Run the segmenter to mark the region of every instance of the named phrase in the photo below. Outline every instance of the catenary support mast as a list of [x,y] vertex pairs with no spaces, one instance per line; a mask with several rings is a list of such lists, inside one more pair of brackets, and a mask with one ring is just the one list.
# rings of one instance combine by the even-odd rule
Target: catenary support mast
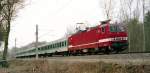
[[36,25],[36,35],[35,33],[36,37],[36,41],[35,45],[36,51],[36,59],[38,59],[38,25]]

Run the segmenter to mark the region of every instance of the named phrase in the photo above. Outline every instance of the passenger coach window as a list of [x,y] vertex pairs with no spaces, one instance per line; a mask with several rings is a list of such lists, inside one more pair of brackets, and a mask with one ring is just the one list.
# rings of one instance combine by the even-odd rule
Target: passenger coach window
[[64,42],[66,47],[66,45],[67,45],[65,40]]
[[59,41],[59,47],[61,47],[61,43]]
[[56,42],[54,46],[56,47],[53,48],[56,48],[57,47]]
[[59,44],[57,42],[57,47],[59,47]]
[[56,47],[59,47],[58,43],[56,43]]
[[62,42],[62,46],[64,46],[64,42]]
[[52,48],[54,48],[54,44],[52,44]]

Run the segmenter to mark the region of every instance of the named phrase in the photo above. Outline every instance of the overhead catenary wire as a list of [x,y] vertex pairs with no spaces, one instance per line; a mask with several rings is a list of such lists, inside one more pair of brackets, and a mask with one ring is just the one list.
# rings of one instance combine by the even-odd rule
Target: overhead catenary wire
[[43,34],[38,37],[39,38],[43,37],[49,34],[49,32],[50,34],[52,30],[53,31],[52,29],[51,31],[49,31]]
[[[62,7],[57,10],[56,11],[54,15],[56,15],[65,9],[72,1],[73,0],[69,0],[64,6],[60,6]],[[50,33],[52,32],[50,31],[47,32],[43,34],[38,37],[40,39],[44,37]],[[54,35],[56,34],[51,34]],[[53,31],[53,30],[52,29],[52,31]]]
[[[68,7],[68,6],[72,1],[73,0],[68,0],[70,1],[67,1],[64,5],[57,9],[55,13],[53,14],[56,15],[62,11],[67,7]],[[48,32],[47,32],[43,34],[38,37],[39,39],[42,38],[51,33],[49,30]],[[13,27],[17,26],[15,25],[11,26]],[[27,42],[28,41],[24,41],[23,43]],[[15,41],[11,41],[11,43],[13,42]],[[53,33],[52,35],[54,35]],[[12,31],[12,28],[11,29]],[[10,43],[10,40],[9,41]]]

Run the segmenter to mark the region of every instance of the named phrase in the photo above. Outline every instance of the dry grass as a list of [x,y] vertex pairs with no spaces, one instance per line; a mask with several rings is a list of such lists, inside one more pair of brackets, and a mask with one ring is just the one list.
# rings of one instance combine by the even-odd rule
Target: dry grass
[[0,73],[150,73],[150,66],[142,65],[131,65],[133,64],[127,65],[122,65],[110,63],[98,62],[69,62],[55,61],[39,60],[30,61],[32,60],[25,61],[19,60],[14,60],[9,62],[10,63],[10,67],[6,69],[0,69]]

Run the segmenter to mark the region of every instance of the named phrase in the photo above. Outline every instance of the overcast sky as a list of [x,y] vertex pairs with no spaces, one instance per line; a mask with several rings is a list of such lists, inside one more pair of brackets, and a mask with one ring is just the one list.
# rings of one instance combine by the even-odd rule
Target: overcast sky
[[87,22],[91,24],[89,25],[94,25],[97,23],[99,23],[99,21],[104,20],[104,16],[101,9],[99,3],[101,1],[97,0],[26,0],[24,9],[19,10],[19,12],[17,18],[13,21],[11,29],[9,43],[9,47],[13,47],[15,44],[15,38],[17,38],[17,47],[23,46],[32,42],[35,41],[35,25],[38,24],[39,26],[39,41],[50,41],[55,40],[64,36],[68,27],[71,27],[71,30],[75,25],[76,23],[81,22]]
[[[60,38],[64,36],[67,31],[67,29],[75,29],[76,25],[77,27],[76,23],[82,22],[86,22],[87,23],[91,26],[98,25],[99,23],[99,21],[105,20],[104,11],[103,5],[104,7],[103,1],[105,0],[25,0],[24,8],[19,10],[20,11],[16,14],[18,15],[14,21],[13,20],[12,24],[9,41],[9,48],[13,47],[15,44],[15,37],[17,40],[17,47],[20,47],[28,44],[35,41],[35,27],[37,23],[39,26],[39,41],[45,41],[49,42]],[[114,2],[112,3],[115,9],[114,10],[114,14],[120,13],[116,10],[118,10],[120,6],[119,1],[120,0],[113,0]],[[117,15],[114,15],[113,20],[115,19]],[[133,3],[136,4],[136,2]],[[134,11],[134,8],[133,9]]]

